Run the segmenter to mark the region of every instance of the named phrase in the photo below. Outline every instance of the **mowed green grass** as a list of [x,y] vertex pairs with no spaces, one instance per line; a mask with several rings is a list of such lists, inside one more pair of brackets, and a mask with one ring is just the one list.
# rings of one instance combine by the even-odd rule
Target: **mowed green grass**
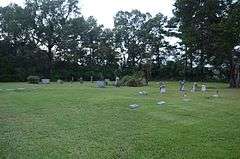
[[[204,94],[200,92],[194,93],[188,93],[186,98],[191,101],[183,101],[183,97],[178,93],[178,82],[167,82],[167,94],[160,95],[158,86],[154,81],[148,87],[134,88],[126,87],[116,88],[111,86],[103,89],[95,87],[95,84],[87,83],[82,84],[78,83],[66,83],[62,84],[52,83],[48,85],[33,85],[25,83],[0,83],[0,104],[0,158],[34,159],[51,158],[90,158],[104,159],[119,158],[140,159],[163,158],[203,158],[201,159],[212,158],[235,159],[240,158],[240,90],[227,88],[227,84],[215,83],[208,83],[209,91]],[[141,105],[140,109],[132,110],[127,106],[135,103]],[[210,97],[215,93],[216,89],[220,89],[220,97],[216,98]],[[138,95],[138,91],[148,91],[148,96],[142,96]],[[165,105],[157,105],[157,101],[166,101]],[[8,90],[7,89],[25,88],[25,90]],[[192,84],[188,83],[186,88],[190,88]]]

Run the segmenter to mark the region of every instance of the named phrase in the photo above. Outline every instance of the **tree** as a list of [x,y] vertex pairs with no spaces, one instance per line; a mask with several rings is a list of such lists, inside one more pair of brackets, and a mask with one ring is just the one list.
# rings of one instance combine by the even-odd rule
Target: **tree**
[[180,37],[185,48],[185,55],[187,62],[189,58],[192,65],[196,65],[201,75],[201,79],[204,79],[204,70],[206,65],[209,64],[216,68],[220,70],[225,66],[223,65],[228,65],[232,58],[232,52],[236,43],[230,39],[234,37],[226,34],[227,32],[233,35],[233,22],[229,27],[225,21],[232,19],[230,11],[234,4],[239,3],[231,0],[218,0],[204,1],[176,0],[175,5],[174,14],[179,26]]
[[79,15],[78,0],[26,0],[26,6],[25,8],[32,22],[32,38],[35,40],[36,44],[47,49],[47,54],[49,62],[49,71],[48,75],[49,77],[52,73],[53,69],[53,62],[54,56],[53,49],[57,50],[55,49],[59,46],[57,45],[62,39],[61,40],[62,29],[64,28],[71,16],[77,16]]
[[124,65],[130,67],[130,68],[134,68],[138,67],[139,64],[143,62],[144,57],[146,57],[145,45],[143,29],[144,24],[146,23],[150,16],[150,14],[144,14],[137,10],[134,10],[130,12],[124,11],[126,12],[120,11],[118,12],[114,18],[114,32],[116,48],[120,49],[123,54],[123,61]]

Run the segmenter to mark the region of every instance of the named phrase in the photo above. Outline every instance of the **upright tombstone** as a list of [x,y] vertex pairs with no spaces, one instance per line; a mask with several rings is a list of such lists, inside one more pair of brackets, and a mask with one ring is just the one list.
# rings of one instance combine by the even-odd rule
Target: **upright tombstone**
[[117,86],[118,86],[119,81],[119,77],[116,77],[114,85]]
[[80,76],[79,80],[82,85],[83,83],[83,78],[81,77]]
[[166,93],[166,86],[164,82],[160,82],[160,93],[162,94]]
[[49,84],[50,83],[50,79],[41,79],[41,83],[44,84]]
[[106,79],[104,80],[106,85],[106,86],[110,85],[110,79]]
[[64,83],[63,80],[59,79],[57,81],[58,84],[63,84]]
[[207,90],[207,89],[206,85],[202,85],[201,90],[202,92],[206,92]]
[[216,94],[215,94],[212,96],[216,98],[219,97],[219,89],[218,91],[217,89]]
[[105,81],[96,81],[96,86],[99,88],[105,88],[106,85],[104,84],[106,84]]
[[192,87],[191,92],[196,92],[197,87],[197,83],[195,82],[194,82]]
[[90,79],[91,83],[93,83],[93,76],[91,76]]
[[182,81],[179,81],[180,88],[179,89],[180,92],[184,92],[185,90],[185,86],[184,88],[185,82],[185,80],[180,80]]

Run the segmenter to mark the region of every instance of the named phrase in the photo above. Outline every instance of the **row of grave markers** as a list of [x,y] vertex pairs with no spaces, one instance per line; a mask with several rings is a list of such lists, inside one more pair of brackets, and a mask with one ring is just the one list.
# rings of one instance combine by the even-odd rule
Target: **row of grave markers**
[[[179,91],[181,92],[185,92],[186,91],[185,86],[185,81],[183,80],[184,81],[179,81]],[[160,92],[161,94],[166,93],[166,86],[165,82],[160,82]],[[194,82],[192,87],[191,92],[196,92],[197,90],[197,84],[198,83]],[[206,92],[207,90],[207,89],[206,85],[201,85],[201,90],[202,92]]]

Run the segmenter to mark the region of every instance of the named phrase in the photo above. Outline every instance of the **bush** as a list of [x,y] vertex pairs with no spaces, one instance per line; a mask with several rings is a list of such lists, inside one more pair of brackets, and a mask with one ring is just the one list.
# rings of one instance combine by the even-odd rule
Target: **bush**
[[28,82],[32,84],[38,84],[40,80],[39,76],[28,76],[27,79]]
[[144,85],[141,79],[132,79],[127,82],[127,86],[132,87],[140,87],[144,86]]
[[141,87],[145,85],[144,82],[144,80],[143,79],[136,76],[132,76],[126,75],[128,76],[124,76],[118,83],[117,86],[122,86],[137,87]]

